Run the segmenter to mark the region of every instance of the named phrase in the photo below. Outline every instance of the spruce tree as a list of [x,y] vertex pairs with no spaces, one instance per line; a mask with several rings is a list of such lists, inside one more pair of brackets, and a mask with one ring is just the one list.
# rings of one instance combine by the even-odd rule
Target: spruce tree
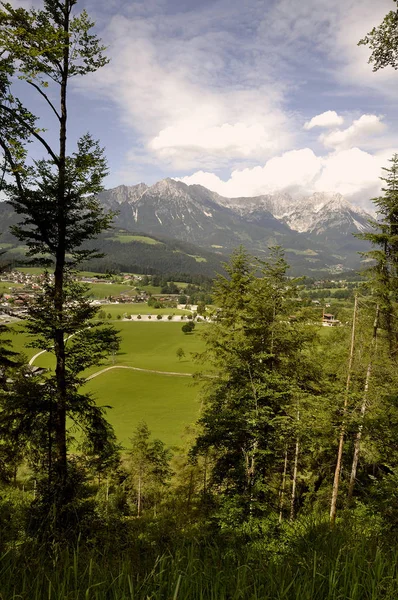
[[392,166],[383,169],[386,175],[380,179],[385,183],[382,189],[383,195],[372,199],[377,208],[378,220],[369,221],[373,231],[356,235],[361,239],[368,241],[372,244],[373,249],[363,254],[374,263],[366,272],[369,286],[375,299],[380,307],[380,327],[387,330],[390,346],[391,355],[393,355],[398,342],[396,322],[396,311],[395,307],[398,293],[398,154],[394,154],[390,162]]
[[215,304],[221,308],[215,321],[207,326],[203,333],[206,349],[201,359],[212,365],[211,373],[203,373],[201,377],[204,385],[202,414],[199,423],[201,428],[193,453],[211,456],[212,467],[211,485],[219,490],[221,518],[243,520],[269,512],[277,507],[278,488],[287,448],[292,456],[303,423],[297,419],[297,405],[300,401],[304,406],[315,391],[320,376],[315,358],[307,352],[313,337],[313,329],[307,325],[307,319],[301,319],[294,301],[295,287],[286,276],[287,265],[279,248],[274,248],[269,261],[256,261],[242,249],[233,254],[230,264],[226,265],[227,277],[219,277],[215,286]]
[[[15,210],[23,218],[13,232],[29,249],[28,254],[48,267],[43,294],[29,310],[28,330],[35,336],[36,344],[54,352],[56,365],[54,375],[47,383],[51,407],[45,409],[50,425],[50,477],[61,492],[56,496],[62,499],[68,476],[67,433],[67,416],[79,415],[80,425],[93,440],[97,435],[93,423],[99,423],[100,416],[89,396],[80,394],[78,389],[83,382],[80,372],[100,360],[109,344],[117,340],[117,333],[111,328],[91,327],[91,320],[96,311],[87,300],[85,288],[74,281],[73,271],[81,261],[96,254],[83,245],[110,225],[112,215],[104,213],[96,198],[107,170],[102,147],[87,133],[77,141],[74,151],[68,153],[67,144],[68,118],[68,88],[70,79],[93,72],[107,63],[103,47],[97,37],[91,32],[93,25],[85,11],[78,15],[72,15],[78,0],[45,0],[42,10],[15,8],[9,3],[1,2],[0,19],[0,140],[4,171],[3,188]],[[12,91],[17,78],[22,80],[31,91],[37,94],[55,121],[59,139],[58,147],[49,141],[37,118]],[[31,161],[27,150],[32,141],[44,151],[44,159]],[[102,432],[107,431],[103,422]]]

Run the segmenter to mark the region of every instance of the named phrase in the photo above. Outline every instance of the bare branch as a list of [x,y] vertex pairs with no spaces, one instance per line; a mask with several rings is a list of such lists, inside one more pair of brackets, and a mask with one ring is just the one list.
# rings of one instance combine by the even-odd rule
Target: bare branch
[[30,134],[34,137],[44,146],[48,153],[54,161],[56,165],[59,165],[59,159],[53,151],[49,145],[39,133],[32,127],[14,110],[10,108],[3,104],[0,104],[0,110],[4,110],[10,114],[29,131]]
[[58,112],[48,97],[42,90],[39,85],[35,84],[34,82],[30,80],[25,80],[32,86],[33,86],[46,101],[49,105],[59,120],[61,119],[61,118]]

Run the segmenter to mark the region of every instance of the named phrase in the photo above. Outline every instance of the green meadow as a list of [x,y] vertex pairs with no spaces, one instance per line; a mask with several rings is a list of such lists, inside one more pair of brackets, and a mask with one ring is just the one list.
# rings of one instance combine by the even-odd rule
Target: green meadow
[[168,376],[157,374],[133,371],[126,369],[114,369],[95,378],[88,382],[86,389],[94,395],[99,405],[112,406],[107,411],[107,418],[114,428],[118,441],[125,447],[129,447],[131,438],[134,430],[140,421],[144,420],[148,425],[153,437],[159,438],[166,444],[171,446],[180,444],[185,428],[197,420],[199,413],[199,387],[193,384],[192,378],[186,377]]
[[[194,332],[187,335],[181,332],[181,323],[145,323],[124,321],[117,323],[116,328],[120,331],[121,343],[119,352],[114,356],[110,355],[101,367],[93,367],[86,372],[87,376],[109,366],[120,365],[152,370],[185,373],[192,373],[202,368],[199,364],[194,362],[192,354],[204,350],[204,344],[199,335],[201,327],[207,326],[198,324]],[[34,365],[52,368],[53,360],[51,353],[46,353],[37,358]],[[25,334],[20,334],[14,337],[21,347],[29,339]],[[178,348],[182,348],[186,356],[180,361],[175,354]],[[38,351],[35,350],[30,352],[30,357]]]
[[95,299],[100,299],[107,298],[110,296],[118,296],[121,294],[126,294],[130,296],[136,296],[136,289],[134,284],[134,286],[126,284],[106,283],[100,282],[102,283],[93,283],[87,284],[89,288],[89,296]]
[[0,294],[6,294],[10,293],[11,289],[22,289],[24,286],[22,284],[7,282],[0,282]]
[[[100,374],[88,382],[85,389],[94,395],[99,405],[112,407],[107,414],[121,444],[127,448],[134,429],[140,421],[145,420],[154,436],[172,446],[180,443],[185,427],[197,419],[199,408],[199,386],[194,383],[191,377],[115,368]],[[186,335],[181,332],[181,323],[145,323],[124,321],[116,323],[122,339],[119,352],[114,356],[110,355],[103,365],[91,368],[85,374],[89,376],[108,367],[120,366],[137,368],[153,371],[187,374],[194,373],[201,369],[201,365],[193,360],[193,354],[204,350],[204,344],[200,337],[200,329],[206,325],[197,325],[194,333]],[[25,353],[29,359],[40,350],[25,347],[31,338],[17,326],[10,328],[18,333],[11,336],[14,348]],[[34,365],[52,369],[54,365],[53,354],[44,352],[35,360]],[[185,355],[180,361],[176,355],[177,348],[183,348]]]
[[[112,407],[107,413],[120,443],[127,448],[134,429],[140,421],[145,420],[154,436],[172,446],[180,443],[185,427],[197,419],[199,412],[199,388],[190,377],[163,374],[170,373],[192,374],[204,367],[193,359],[193,355],[204,350],[204,344],[200,336],[200,331],[207,324],[197,324],[194,333],[186,335],[181,332],[181,323],[117,321],[116,326],[120,332],[121,340],[120,349],[116,355],[110,355],[102,365],[90,369],[84,374],[88,377],[108,367],[131,367],[146,370],[138,371],[128,368],[113,368],[95,377],[87,382],[86,389],[93,394],[99,405]],[[15,349],[24,352],[29,359],[40,350],[25,347],[31,338],[21,331],[17,324],[11,329],[19,332],[11,337]],[[51,369],[55,366],[52,353],[43,353],[34,361],[35,365]],[[322,336],[330,334],[332,328],[319,328]],[[178,348],[182,348],[185,354],[181,361],[176,354]],[[114,314],[124,306],[113,305]],[[146,371],[161,371],[156,373]]]

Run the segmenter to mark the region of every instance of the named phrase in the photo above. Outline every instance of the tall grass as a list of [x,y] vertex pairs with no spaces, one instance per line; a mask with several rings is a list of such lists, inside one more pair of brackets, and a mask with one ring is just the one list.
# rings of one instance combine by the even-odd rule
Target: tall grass
[[398,549],[384,549],[376,542],[366,538],[347,541],[347,536],[334,532],[308,539],[298,547],[293,544],[287,552],[269,553],[247,543],[241,548],[231,545],[193,543],[156,556],[156,550],[138,554],[134,551],[117,555],[117,548],[102,552],[82,547],[47,550],[28,547],[10,550],[0,558],[0,600],[211,600],[396,600],[398,596]]

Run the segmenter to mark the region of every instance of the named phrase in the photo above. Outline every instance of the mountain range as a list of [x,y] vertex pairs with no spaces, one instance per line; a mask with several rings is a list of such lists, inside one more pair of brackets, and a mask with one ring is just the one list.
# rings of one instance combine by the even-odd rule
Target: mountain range
[[280,245],[286,249],[288,261],[296,271],[307,272],[328,270],[332,272],[360,268],[361,258],[358,253],[367,249],[367,244],[352,235],[368,230],[368,220],[373,216],[362,209],[350,203],[340,194],[320,193],[294,198],[285,192],[254,197],[226,198],[200,185],[189,185],[173,179],[164,179],[151,186],[141,183],[134,186],[119,186],[100,194],[101,202],[108,208],[118,212],[114,223],[131,231],[144,231],[149,234],[169,237],[193,243],[208,250],[227,254],[241,243],[250,251],[260,256],[267,253],[269,246]]
[[[99,198],[104,207],[117,213],[114,220],[115,231],[102,234],[97,244],[108,256],[107,260],[127,270],[130,263],[136,270],[145,265],[157,271],[161,270],[162,255],[167,256],[168,272],[172,271],[173,255],[176,263],[175,272],[212,273],[234,248],[243,245],[252,253],[261,258],[267,256],[269,246],[281,245],[285,250],[287,260],[295,274],[318,275],[360,268],[362,259],[358,252],[368,250],[368,245],[352,235],[368,230],[370,214],[350,203],[340,194],[320,193],[294,198],[285,192],[253,197],[226,198],[200,185],[188,185],[180,181],[168,178],[149,186],[143,183],[132,186],[121,185],[101,193]],[[9,226],[19,220],[7,202],[0,202],[0,245],[14,255],[24,252],[22,248],[9,232]]]

